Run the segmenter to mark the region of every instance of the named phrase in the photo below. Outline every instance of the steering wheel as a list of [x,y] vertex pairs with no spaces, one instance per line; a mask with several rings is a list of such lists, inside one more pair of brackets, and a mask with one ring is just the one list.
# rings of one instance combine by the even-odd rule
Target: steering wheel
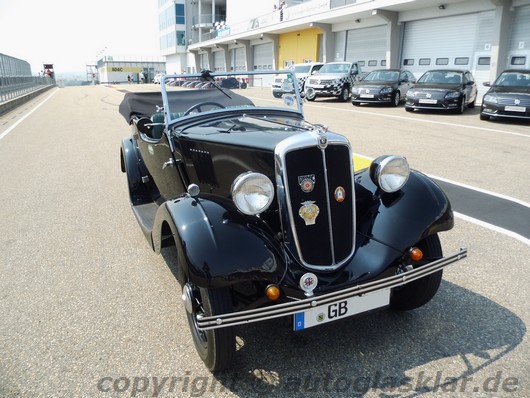
[[201,109],[206,106],[214,106],[221,109],[225,109],[225,106],[222,105],[218,103],[209,101],[205,101],[207,102],[202,102],[194,105],[184,112],[183,116],[186,116],[190,114],[194,109],[200,112],[204,111]]

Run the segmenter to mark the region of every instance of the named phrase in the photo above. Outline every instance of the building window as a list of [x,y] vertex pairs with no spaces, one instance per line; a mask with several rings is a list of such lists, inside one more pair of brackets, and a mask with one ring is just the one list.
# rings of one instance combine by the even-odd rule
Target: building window
[[386,60],[382,60],[381,59],[380,64],[382,67],[386,66]]
[[411,66],[414,65],[414,59],[405,59],[403,62],[403,64],[407,66]]
[[431,59],[429,58],[420,58],[419,61],[419,65],[430,65],[431,63]]
[[479,57],[478,60],[478,65],[490,65],[490,57]]
[[368,62],[368,66],[377,66],[377,60],[369,60]]
[[358,65],[362,67],[366,66],[365,65],[365,61],[358,61]]
[[448,65],[449,61],[449,59],[447,58],[437,58],[436,61],[436,65]]
[[522,66],[524,66],[526,63],[526,57],[524,56],[515,56],[511,58],[511,65]]
[[467,57],[458,57],[456,58],[455,59],[455,65],[468,65],[469,63],[469,58]]
[[186,44],[186,42],[185,31],[177,31],[176,33],[177,45],[181,46],[185,46]]
[[185,5],[183,4],[175,4],[175,18],[176,24],[185,24]]

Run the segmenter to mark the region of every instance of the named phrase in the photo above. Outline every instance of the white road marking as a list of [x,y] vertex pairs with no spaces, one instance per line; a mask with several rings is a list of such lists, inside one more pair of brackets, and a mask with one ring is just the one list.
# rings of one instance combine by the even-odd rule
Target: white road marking
[[35,111],[40,107],[54,95],[58,90],[57,89],[53,92],[33,109],[26,114],[0,135],[0,140],[4,138],[6,136],[12,131],[23,121],[28,117]]

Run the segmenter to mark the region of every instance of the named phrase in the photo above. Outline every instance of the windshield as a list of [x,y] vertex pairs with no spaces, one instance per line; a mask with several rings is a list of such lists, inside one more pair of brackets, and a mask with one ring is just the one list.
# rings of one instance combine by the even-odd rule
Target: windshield
[[305,73],[305,74],[309,73],[310,69],[310,65],[294,65],[292,69],[295,73]]
[[512,72],[503,72],[496,80],[494,84],[496,86],[521,87],[530,87],[530,72],[518,72],[514,71]]
[[[280,114],[284,111],[296,112],[303,117],[302,104],[298,84],[294,84],[296,77],[292,71],[267,71],[262,72],[258,71],[248,72],[214,72],[205,71],[199,74],[173,75],[167,75],[163,77],[161,87],[164,106],[163,110],[167,124],[189,119],[200,114],[219,114],[227,111],[240,110],[248,113],[265,111],[271,117]],[[282,95],[279,99],[271,95],[271,88],[276,76],[282,78]]]
[[461,84],[463,80],[462,72],[454,71],[428,71],[423,74],[418,81],[418,83],[437,84]]
[[318,73],[321,74],[333,74],[348,73],[350,69],[351,64],[349,63],[330,63],[322,66]]
[[371,71],[365,78],[364,76],[363,81],[371,81],[392,82],[397,82],[399,78],[399,72],[397,71],[381,70]]

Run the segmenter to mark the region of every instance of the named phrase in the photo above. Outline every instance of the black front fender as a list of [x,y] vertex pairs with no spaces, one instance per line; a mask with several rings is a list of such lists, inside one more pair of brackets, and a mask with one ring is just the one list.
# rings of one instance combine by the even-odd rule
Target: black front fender
[[267,236],[264,228],[254,226],[251,220],[217,202],[207,199],[185,196],[165,203],[159,208],[155,221],[155,227],[153,231],[153,239],[155,251],[160,252],[161,232],[163,223],[167,223],[170,228],[177,246],[179,265],[194,284],[204,287],[219,287],[250,280],[278,282],[284,273],[285,268],[278,245],[273,241],[272,236]]
[[390,194],[379,191],[370,178],[367,169],[355,175],[357,200],[357,230],[365,236],[385,244],[401,252],[414,245],[429,235],[443,231],[450,230],[454,224],[454,219],[450,203],[442,189],[426,176],[416,171],[411,171],[409,179],[405,185],[400,191]]

